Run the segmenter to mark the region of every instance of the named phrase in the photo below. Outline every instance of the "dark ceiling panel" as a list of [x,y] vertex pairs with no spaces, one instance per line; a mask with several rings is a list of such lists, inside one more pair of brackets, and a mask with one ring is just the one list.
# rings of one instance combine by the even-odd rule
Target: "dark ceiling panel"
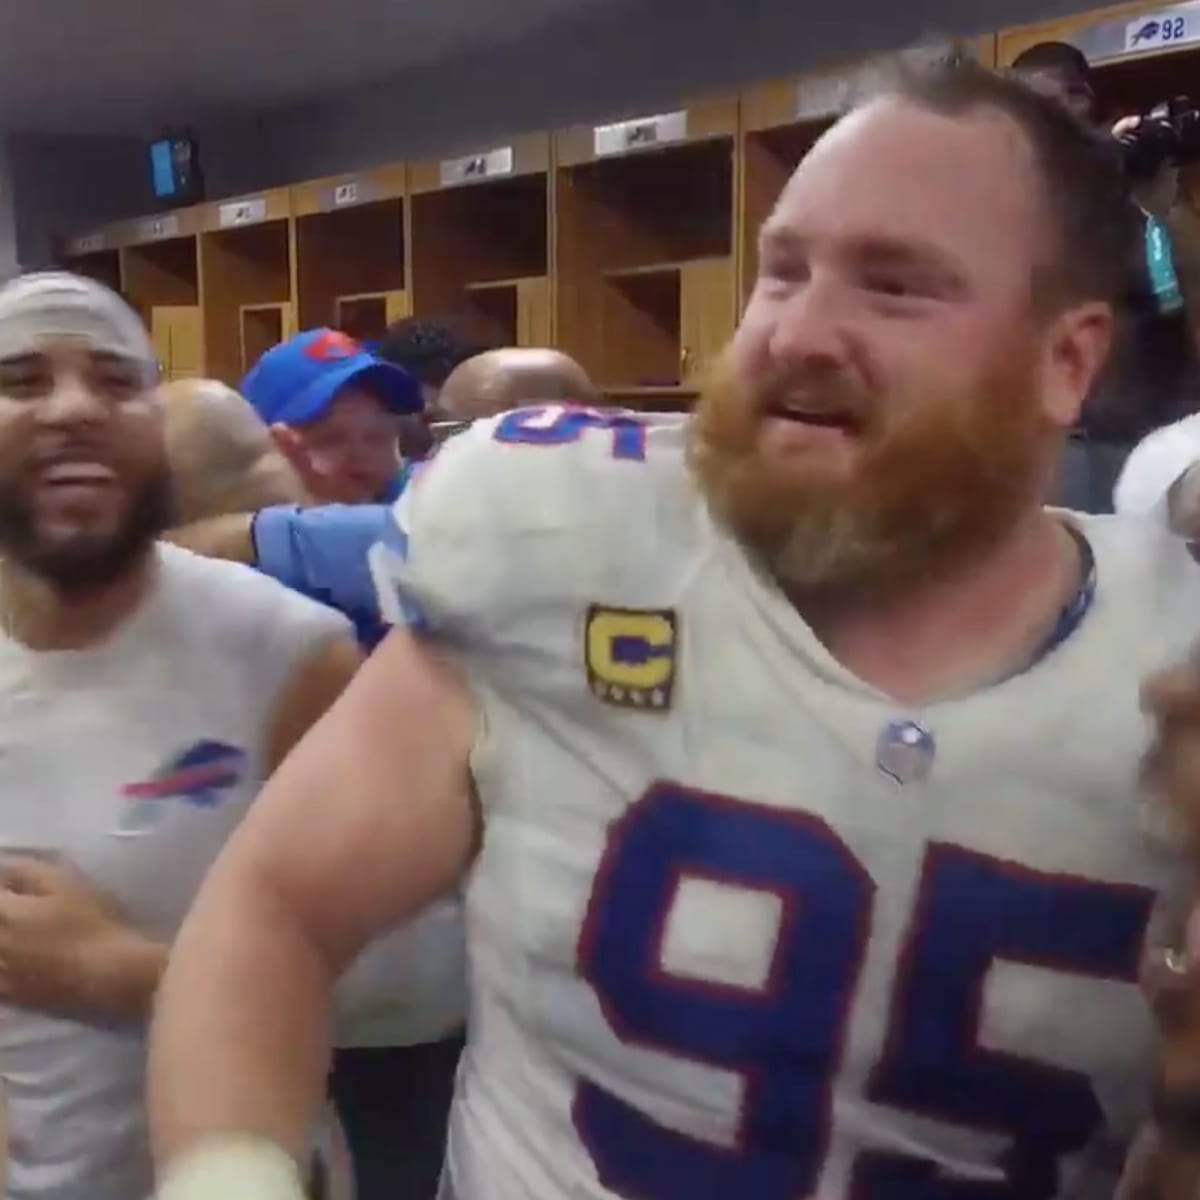
[[654,71],[636,46],[639,9],[676,13],[685,44],[688,26],[719,25],[728,48],[727,65],[749,60],[738,43],[759,44],[764,27],[791,32],[775,51],[795,69],[834,54],[881,48],[935,33],[973,32],[1089,7],[1076,0],[840,0],[836,5],[802,0],[336,0],[41,0],[0,0],[0,117],[7,128],[67,132],[143,132],[170,121],[278,107],[373,82],[540,33],[547,25],[623,20],[630,29],[629,70]]

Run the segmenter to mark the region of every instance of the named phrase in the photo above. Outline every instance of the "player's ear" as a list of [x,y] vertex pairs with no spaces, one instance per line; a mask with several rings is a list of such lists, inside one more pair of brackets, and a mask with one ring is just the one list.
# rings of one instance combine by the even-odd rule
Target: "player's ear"
[[269,434],[276,447],[286,456],[295,446],[298,440],[296,432],[286,424],[277,422],[269,426]]
[[1114,316],[1111,306],[1100,302],[1091,302],[1067,308],[1050,322],[1044,346],[1042,401],[1045,414],[1054,426],[1065,429],[1077,423],[1085,399],[1108,358],[1113,336]]
[[291,426],[281,423],[277,423],[270,426],[269,430],[271,438],[276,448],[287,463],[305,480],[310,470],[310,466],[303,440],[297,431]]

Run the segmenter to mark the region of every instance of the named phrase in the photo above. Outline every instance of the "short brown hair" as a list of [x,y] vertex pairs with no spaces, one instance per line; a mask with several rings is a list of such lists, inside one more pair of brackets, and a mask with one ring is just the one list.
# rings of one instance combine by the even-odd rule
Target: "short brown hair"
[[1049,71],[1075,79],[1090,80],[1091,68],[1085,55],[1075,45],[1060,41],[1044,41],[1027,48],[1012,61],[1011,70],[1018,73]]
[[1115,143],[1079,120],[1058,100],[1035,91],[1014,73],[992,71],[967,56],[952,56],[915,66],[902,61],[881,94],[894,95],[942,115],[958,116],[989,108],[1004,114],[1022,130],[1033,152],[1051,228],[1049,259],[1036,265],[1033,283],[1034,300],[1053,312],[1083,301],[1100,300],[1119,306],[1127,289],[1139,226]]

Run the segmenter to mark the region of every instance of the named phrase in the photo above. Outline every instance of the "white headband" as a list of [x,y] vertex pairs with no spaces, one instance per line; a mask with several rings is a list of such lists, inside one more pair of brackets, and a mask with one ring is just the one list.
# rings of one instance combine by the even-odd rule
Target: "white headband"
[[98,282],[66,272],[48,271],[21,276],[0,287],[0,359],[28,352],[41,337],[64,336],[83,338],[95,349],[145,363],[151,369],[158,360],[144,325],[134,310],[117,294]]

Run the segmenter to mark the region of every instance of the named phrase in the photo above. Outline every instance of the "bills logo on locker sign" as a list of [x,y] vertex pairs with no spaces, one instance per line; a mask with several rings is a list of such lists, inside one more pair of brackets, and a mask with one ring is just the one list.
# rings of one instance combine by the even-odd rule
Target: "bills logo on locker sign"
[[1125,52],[1130,53],[1161,49],[1168,49],[1200,41],[1200,9],[1188,5],[1144,15],[1125,26]]

